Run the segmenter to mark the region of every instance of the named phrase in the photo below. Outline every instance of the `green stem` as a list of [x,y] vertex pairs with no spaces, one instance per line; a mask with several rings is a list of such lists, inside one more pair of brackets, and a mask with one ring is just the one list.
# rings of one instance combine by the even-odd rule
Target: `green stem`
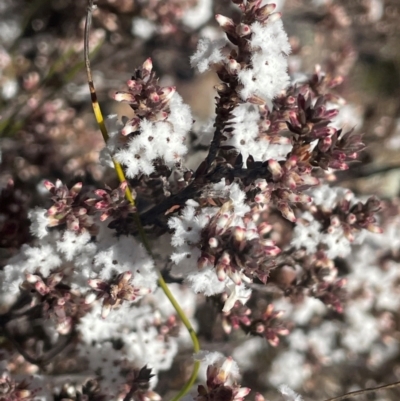
[[[98,100],[93,81],[91,72],[89,54],[89,34],[91,19],[93,4],[93,0],[89,0],[89,3],[85,27],[85,40],[84,53],[88,82],[92,100],[92,104],[95,116],[105,142],[107,142],[108,134]],[[199,352],[200,346],[196,333],[185,313],[173,295],[159,271],[158,272],[158,282],[161,288],[171,303],[180,319],[189,333],[193,344],[193,349],[195,353]],[[200,361],[195,361],[192,375],[177,395],[171,401],[178,401],[190,390],[197,377],[198,372],[200,365]],[[140,220],[138,213],[134,213],[134,219],[138,229],[141,240],[150,257],[154,258],[151,247]],[[125,182],[126,180],[121,164],[114,159],[112,159],[120,182]],[[135,201],[128,186],[126,189],[126,197],[131,204],[135,206]]]

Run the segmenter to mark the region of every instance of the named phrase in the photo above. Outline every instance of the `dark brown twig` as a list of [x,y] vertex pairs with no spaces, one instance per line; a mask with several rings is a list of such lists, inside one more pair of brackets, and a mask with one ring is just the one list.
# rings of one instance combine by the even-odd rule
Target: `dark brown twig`
[[383,390],[391,389],[400,386],[400,381],[398,382],[397,382],[372,388],[362,389],[364,390],[359,390],[347,393],[343,395],[325,400],[326,401],[339,401],[344,400],[347,398],[371,393],[376,391]]

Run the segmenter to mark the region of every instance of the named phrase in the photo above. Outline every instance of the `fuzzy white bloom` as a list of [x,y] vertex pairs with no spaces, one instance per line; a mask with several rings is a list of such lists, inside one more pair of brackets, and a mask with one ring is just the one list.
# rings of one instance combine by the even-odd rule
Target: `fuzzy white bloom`
[[120,364],[124,356],[122,351],[114,348],[112,342],[108,341],[109,342],[98,343],[93,345],[79,344],[78,347],[78,351],[80,356],[86,359],[90,371],[95,372],[98,377],[100,378],[99,383],[103,392],[107,393],[110,398],[114,400],[118,400],[117,396],[120,388],[126,381],[120,370],[121,370]]
[[133,274],[131,281],[133,285],[140,287],[144,287],[154,291],[156,287],[157,277],[152,259],[146,253],[142,245],[137,242],[134,238],[128,237],[121,237],[111,245],[107,245],[103,250],[101,242],[95,257],[93,266],[94,270],[100,279],[105,280],[109,280],[114,276],[128,271]]
[[290,54],[291,50],[287,35],[284,30],[282,21],[280,19],[272,22],[268,22],[264,25],[258,22],[254,22],[250,27],[252,33],[250,41],[251,46],[254,52],[252,56],[252,68],[244,69],[238,72],[238,77],[243,86],[240,94],[243,100],[247,100],[252,95],[257,95],[266,99],[272,99],[282,92],[288,86],[290,79],[287,70],[288,66],[287,57]]
[[269,382],[276,387],[285,384],[295,389],[300,388],[304,381],[311,376],[312,372],[310,367],[305,364],[305,354],[296,351],[288,350],[289,351],[282,352],[272,361],[271,371],[266,374],[266,377]]
[[197,0],[196,5],[185,10],[182,18],[182,22],[187,26],[192,29],[196,29],[207,22],[211,18],[212,14],[212,0]]
[[289,386],[285,384],[280,386],[279,389],[281,393],[284,397],[285,401],[303,401],[303,398],[289,387]]
[[15,18],[4,18],[4,16],[0,22],[0,41],[3,45],[7,46],[13,43],[21,33],[21,21],[20,21]]
[[147,40],[151,38],[155,33],[157,30],[157,28],[155,24],[147,19],[139,17],[135,17],[132,21],[132,26],[131,31],[134,36]]
[[242,369],[249,369],[253,368],[255,361],[256,357],[262,353],[265,353],[268,345],[264,338],[258,337],[250,337],[241,344],[234,349],[232,355],[235,360],[239,361],[240,367]]
[[[294,233],[291,244],[297,249],[304,248],[310,254],[315,253],[319,245],[324,245],[325,251],[328,258],[333,259],[337,257],[346,257],[351,253],[352,245],[362,243],[368,235],[365,231],[353,232],[354,238],[350,239],[346,236],[341,225],[336,226],[332,224],[329,226],[329,230],[322,231],[322,225],[314,218],[310,212],[304,212],[294,228]],[[352,192],[345,188],[338,187],[332,188],[327,185],[321,185],[306,192],[312,197],[313,203],[327,213],[332,213],[336,206],[343,201],[354,203],[358,201]]]
[[325,211],[329,212],[341,201],[345,199],[349,201],[355,202],[356,200],[353,193],[348,189],[340,187],[331,187],[327,185],[321,185],[311,189],[307,192],[312,198],[314,204],[321,207]]
[[134,136],[126,146],[116,149],[116,145],[112,138],[108,146],[112,153],[115,149],[115,160],[126,166],[126,176],[133,179],[137,174],[142,173],[148,175],[154,172],[154,162],[158,159],[162,159],[167,166],[172,167],[179,163],[188,150],[185,144],[187,135],[192,125],[192,118],[189,106],[183,103],[182,98],[175,92],[170,101],[170,113],[167,119],[164,121],[153,122],[143,119],[140,124],[140,134]]
[[233,117],[231,120],[233,124],[232,126],[233,130],[223,145],[233,146],[236,150],[242,154],[244,161],[249,155],[253,156],[255,161],[265,161],[271,159],[279,161],[285,159],[287,155],[292,149],[292,145],[287,138],[281,138],[281,143],[271,144],[269,140],[259,135],[259,128],[258,124],[260,120],[260,114],[256,105],[249,103],[242,103],[237,105],[231,113]]
[[307,253],[311,254],[316,252],[318,245],[321,240],[321,225],[308,211],[302,214],[295,227],[291,244],[297,248],[295,249],[306,248]]
[[207,38],[203,38],[199,40],[195,54],[191,56],[190,61],[192,66],[197,68],[200,73],[207,71],[211,66],[220,62],[225,58],[222,53],[222,49],[227,43],[226,39],[219,39],[213,41]]
[[373,344],[380,337],[379,328],[376,319],[371,315],[369,309],[365,310],[365,307],[362,302],[353,301],[346,307],[345,312],[347,324],[342,338],[342,342],[347,348],[353,352],[359,353],[368,352]]
[[125,345],[124,348],[127,359],[137,364],[137,367],[141,367],[147,364],[150,367],[157,373],[161,370],[166,370],[170,368],[174,358],[178,351],[178,347],[176,339],[170,339],[166,342],[153,324],[154,320],[154,317],[146,315],[137,319],[137,326],[135,331],[123,334],[122,339]]
[[68,230],[66,230],[63,234],[61,238],[57,243],[57,250],[62,253],[67,261],[72,261],[74,257],[81,253],[89,247],[91,247],[89,243],[91,236],[88,232],[78,233]]
[[226,383],[231,384],[237,380],[240,376],[239,367],[236,361],[231,358],[232,357],[227,358],[221,353],[216,351],[212,352],[206,351],[200,351],[194,355],[194,359],[201,362],[199,373],[200,380],[205,381],[206,379],[206,372],[208,366],[213,365],[218,368],[226,372],[227,379]]
[[37,207],[34,209],[29,211],[28,216],[31,221],[30,231],[33,235],[39,239],[42,239],[48,235],[49,231],[47,230],[48,220],[46,214],[47,210]]
[[1,87],[1,95],[4,100],[9,100],[13,98],[14,98],[18,91],[18,82],[14,79],[8,79],[3,82],[3,83]]
[[237,301],[240,301],[243,305],[247,302],[251,295],[252,291],[243,284],[237,285],[231,281],[226,284],[226,289],[229,295],[223,307],[222,312],[227,312],[231,310]]
[[[250,296],[250,291],[241,283],[235,285],[236,289],[232,287],[232,280],[228,276],[223,279],[217,276],[216,271],[213,265],[203,266],[200,270],[198,264],[201,254],[199,247],[202,232],[210,222],[211,218],[217,214],[220,208],[214,207],[199,209],[196,202],[189,201],[183,210],[181,216],[171,218],[168,223],[170,228],[175,230],[170,242],[177,250],[171,254],[171,260],[175,263],[171,271],[173,275],[183,276],[190,285],[194,292],[210,296],[225,292],[229,295],[224,308],[224,312],[230,310],[233,306],[236,300],[240,300],[244,303]],[[221,182],[213,185],[213,190],[230,199],[232,208],[230,220],[232,226],[247,227],[243,220],[244,215],[249,212],[250,208],[245,203],[245,194],[236,183],[226,186],[223,179]],[[246,281],[244,277],[241,278]]]
[[24,245],[22,246],[19,254],[9,260],[9,264],[5,266],[0,276],[0,285],[1,292],[7,292],[12,294],[16,294],[20,291],[19,286],[24,281],[26,273],[34,273],[38,271],[45,277],[49,276],[52,270],[58,267],[62,264],[62,259],[57,253],[53,244],[45,243],[38,247],[32,247],[28,245]]

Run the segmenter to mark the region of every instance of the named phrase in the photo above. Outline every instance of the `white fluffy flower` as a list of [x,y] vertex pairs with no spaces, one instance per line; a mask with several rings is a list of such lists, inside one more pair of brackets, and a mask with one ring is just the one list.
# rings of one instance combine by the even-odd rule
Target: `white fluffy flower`
[[30,230],[33,235],[39,239],[42,239],[48,235],[48,229],[47,231],[48,222],[48,218],[46,215],[47,210],[37,207],[34,209],[29,211],[28,216],[31,221]]
[[179,163],[188,150],[185,144],[187,135],[192,125],[192,118],[189,106],[183,103],[182,98],[175,92],[170,101],[170,112],[168,118],[164,121],[151,122],[145,119],[141,121],[139,130],[140,134],[134,136],[127,145],[118,149],[113,137],[109,142],[108,147],[112,153],[115,149],[115,160],[126,166],[126,174],[128,178],[133,178],[138,174],[143,173],[148,175],[154,172],[154,163],[157,159],[161,159],[167,166],[172,167]]
[[212,14],[212,5],[213,5],[211,0],[198,0],[194,6],[189,8],[185,10],[181,20],[184,24],[192,29],[196,29],[207,22],[211,18]]
[[190,60],[192,66],[197,68],[200,73],[207,71],[209,67],[220,62],[224,59],[221,49],[226,45],[226,39],[221,39],[213,41],[207,38],[203,38],[198,41],[197,50],[195,54],[191,56]]
[[[202,240],[202,232],[220,209],[216,207],[205,208],[200,209],[198,204],[190,200],[179,217],[174,217],[169,220],[169,227],[175,231],[170,241],[176,249],[171,256],[171,259],[174,263],[171,272],[175,275],[183,276],[195,292],[210,296],[221,293],[226,292],[228,296],[224,310],[227,311],[232,308],[236,300],[241,300],[244,304],[250,295],[250,291],[242,284],[242,280],[234,283],[228,275],[223,278],[217,276],[216,271],[213,265],[204,266],[200,269],[198,264],[201,254],[199,247]],[[232,227],[246,227],[251,226],[252,222],[248,223],[244,223],[243,218],[251,209],[245,202],[245,194],[235,182],[227,186],[223,179],[220,183],[214,184],[211,190],[218,192],[221,196],[229,199],[231,210],[225,212],[232,215],[226,218]],[[221,219],[225,221],[225,216]],[[238,272],[239,277],[242,274]]]
[[254,94],[266,99],[272,99],[282,92],[288,86],[290,79],[287,70],[288,66],[287,57],[291,50],[281,19],[264,24],[255,21],[251,26],[252,33],[250,43],[253,50],[252,61],[252,67],[239,71],[238,77],[243,86],[240,92],[242,99],[246,100]]
[[250,154],[256,161],[265,161],[271,159],[279,161],[284,160],[293,147],[290,141],[285,138],[281,138],[281,143],[271,143],[266,137],[260,137],[258,124],[260,120],[260,114],[256,105],[249,103],[240,103],[231,112],[233,118],[231,118],[233,131],[228,134],[228,138],[223,145],[233,146],[242,156],[245,161]]

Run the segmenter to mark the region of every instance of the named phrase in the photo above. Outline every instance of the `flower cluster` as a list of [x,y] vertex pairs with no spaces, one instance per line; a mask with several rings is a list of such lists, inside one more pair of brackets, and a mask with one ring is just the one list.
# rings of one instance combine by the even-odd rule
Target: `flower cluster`
[[[157,61],[166,53],[155,51],[135,70],[124,91],[117,91],[110,100],[118,113],[130,115],[106,119],[109,139],[99,157],[106,164],[99,169],[90,168],[98,144],[90,139],[88,159],[76,150],[81,145],[74,133],[61,161],[53,161],[58,135],[63,141],[73,129],[84,131],[84,119],[75,119],[75,111],[61,112],[61,103],[46,101],[47,82],[62,81],[51,68],[41,87],[39,76],[29,72],[20,82],[28,94],[29,124],[14,139],[11,111],[0,121],[10,138],[1,142],[7,173],[1,173],[0,211],[0,256],[8,261],[0,266],[0,348],[9,352],[0,363],[0,400],[24,400],[161,401],[162,396],[183,386],[187,373],[176,356],[188,356],[190,340],[197,351],[196,330],[202,348],[213,349],[215,340],[224,352],[233,355],[250,375],[244,375],[244,388],[239,385],[239,368],[232,358],[202,351],[194,357],[207,365],[191,398],[197,401],[244,401],[254,384],[266,394],[255,394],[255,401],[271,399],[278,388],[284,401],[302,401],[293,389],[306,392],[315,399],[332,398],[333,389],[348,389],[348,370],[361,365],[367,379],[355,378],[356,386],[365,385],[385,363],[395,373],[398,369],[400,253],[400,202],[368,197],[350,183],[341,188],[336,181],[354,177],[352,161],[357,160],[371,136],[363,136],[345,115],[353,107],[344,105],[344,68],[317,65],[311,75],[299,75],[298,59],[302,46],[286,34],[277,5],[257,0],[233,0],[225,15],[216,14],[217,26],[201,26],[208,18],[212,1],[163,1],[101,0],[93,19],[110,32],[111,43],[121,45],[127,18],[131,18],[134,34],[148,40],[146,51],[160,43],[167,49],[173,33],[183,52],[198,48],[189,61],[201,74],[210,68],[215,74],[215,115],[202,129],[176,90],[185,85],[164,74]],[[29,198],[20,190],[22,182],[31,184],[32,204],[48,205],[29,210]],[[64,89],[72,103],[82,102],[77,85]],[[122,183],[106,185],[99,180],[109,181],[109,167],[116,168]],[[333,25],[345,22],[334,4],[328,14],[336,18]],[[40,175],[51,200],[31,179]],[[15,157],[16,144],[20,134],[24,148],[19,159]],[[208,104],[198,92],[182,97]],[[76,183],[68,187],[58,178],[53,185],[52,168],[64,181]],[[0,47],[0,65],[10,65],[12,51],[6,61]],[[31,29],[41,31],[40,21],[34,20]],[[81,5],[65,6],[70,11],[79,11]],[[328,16],[316,16],[328,24]],[[317,377],[327,381],[318,387]],[[27,68],[21,60],[17,68]]]
[[128,82],[129,92],[117,92],[114,97],[118,101],[127,102],[135,113],[134,117],[129,120],[119,134],[117,130],[109,143],[109,148],[115,159],[126,167],[127,178],[132,178],[141,173],[148,175],[156,171],[156,165],[164,165],[170,168],[179,165],[183,156],[187,151],[185,144],[187,134],[192,124],[192,120],[189,107],[183,104],[182,100],[173,87],[161,87],[152,69],[152,59],[147,59]]
[[205,358],[211,362],[214,359],[218,359],[212,364],[208,365],[206,376],[207,374],[206,386],[202,385],[198,385],[198,394],[195,399],[198,401],[204,401],[212,399],[218,400],[237,401],[243,401],[246,396],[248,395],[251,390],[250,388],[241,387],[236,384],[230,384],[231,377],[237,375],[238,368],[236,362],[234,362],[232,357],[229,357],[224,361],[217,357],[220,355],[209,355]]

